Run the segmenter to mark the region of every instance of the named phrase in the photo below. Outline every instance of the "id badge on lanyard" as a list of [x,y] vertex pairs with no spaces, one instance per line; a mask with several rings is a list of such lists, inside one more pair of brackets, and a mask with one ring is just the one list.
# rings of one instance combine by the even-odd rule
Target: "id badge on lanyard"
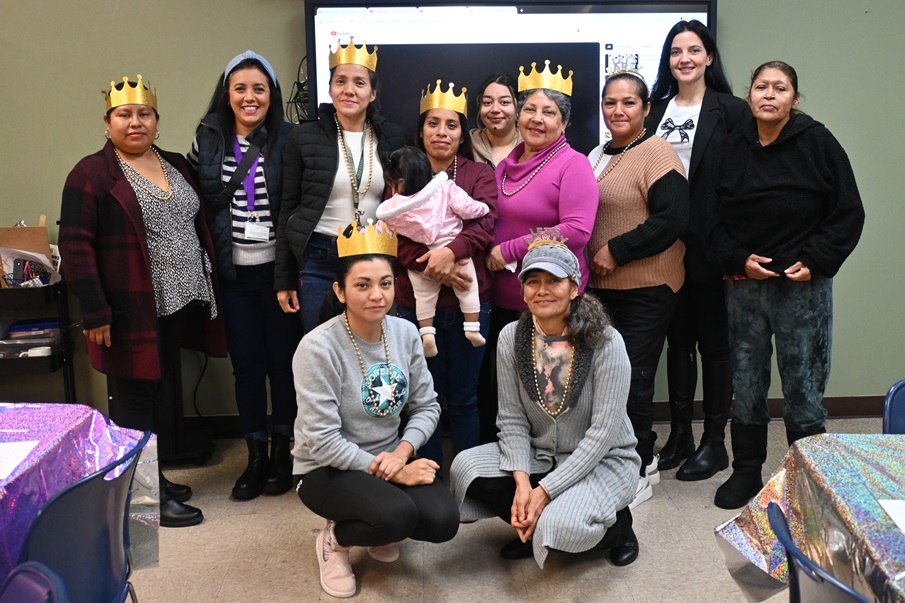
[[249,217],[245,224],[245,230],[244,234],[246,240],[265,242],[269,241],[270,230],[268,226],[260,223],[256,212],[253,212]]

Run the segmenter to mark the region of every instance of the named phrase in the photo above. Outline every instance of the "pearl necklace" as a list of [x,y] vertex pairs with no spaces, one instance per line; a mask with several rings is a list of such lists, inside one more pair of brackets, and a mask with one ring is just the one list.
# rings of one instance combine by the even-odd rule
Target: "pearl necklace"
[[[628,150],[646,134],[646,128],[643,128],[641,132],[629,143],[617,157],[613,164],[600,175],[597,178],[598,183],[609,174],[621,161]],[[605,156],[605,152],[609,147],[612,141],[612,140],[606,142],[594,166],[593,171],[596,172],[600,165],[603,157]]]
[[114,149],[118,162],[124,174],[131,184],[138,187],[154,198],[161,201],[168,201],[172,196],[173,192],[167,172],[162,158],[157,150],[153,146],[151,149],[157,157],[164,175],[165,183],[165,189],[158,189],[165,191],[163,195],[159,195],[153,190],[145,185],[142,180],[146,181],[150,183],[150,181],[139,173],[122,158],[117,149]]
[[[355,350],[357,355],[363,378],[367,379],[367,372],[361,352],[347,318],[347,310],[343,314],[344,325]],[[386,411],[379,411],[379,401],[375,399],[374,392],[368,379],[367,387],[369,398],[373,407],[373,411],[377,416],[382,417],[386,416],[394,410],[394,406],[395,400],[391,400]],[[383,321],[381,321],[381,339],[385,349],[387,373],[390,381],[390,389],[395,394],[395,388],[396,384],[393,379],[389,349],[384,330]]]
[[518,193],[526,187],[557,152],[569,144],[565,141],[554,149],[540,164],[529,176],[526,181],[513,191],[508,193],[505,188],[508,173],[504,171],[501,184],[501,191],[506,197],[511,197]]
[[356,210],[358,206],[358,198],[365,195],[370,188],[372,182],[373,170],[373,150],[374,138],[373,127],[369,120],[365,120],[367,128],[366,133],[369,145],[368,150],[368,176],[366,186],[361,190],[360,184],[356,182],[351,160],[349,156],[344,136],[344,131],[336,114],[334,114],[338,135],[340,139],[344,162],[354,195],[354,199]]
[[534,343],[532,350],[532,357],[534,380],[538,398],[538,401],[547,413],[554,417],[558,416],[563,410],[566,402],[573,372],[575,353],[574,346],[570,357],[569,368],[566,378],[562,397],[555,410],[551,410],[544,401],[538,378],[537,354],[536,347],[538,338],[537,333],[536,326],[532,325],[532,335]]
[[[452,166],[453,168],[453,173],[451,179],[451,180],[454,184],[456,182],[457,170],[457,156],[458,155],[454,156],[454,161]],[[448,167],[447,170],[449,169]],[[437,174],[432,174],[435,175]]]

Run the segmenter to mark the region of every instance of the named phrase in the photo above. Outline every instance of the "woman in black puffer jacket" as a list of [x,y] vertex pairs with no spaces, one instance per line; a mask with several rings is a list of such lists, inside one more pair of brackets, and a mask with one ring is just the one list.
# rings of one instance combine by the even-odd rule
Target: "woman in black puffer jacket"
[[[231,491],[237,499],[253,499],[261,493],[280,494],[292,488],[290,444],[297,407],[290,361],[302,333],[297,322],[282,312],[273,294],[276,224],[280,209],[282,186],[282,151],[293,125],[283,121],[281,88],[267,59],[248,50],[232,59],[219,79],[208,110],[199,125],[188,158],[197,171],[217,257],[229,353],[234,369],[237,407],[249,452],[249,464]],[[231,194],[222,194],[252,145],[260,149]],[[270,383],[272,413],[271,452],[267,456],[267,379]]]
[[275,288],[284,313],[300,313],[304,332],[308,332],[321,323],[321,308],[327,294],[331,295],[337,267],[336,237],[340,228],[344,228],[357,218],[361,222],[375,218],[376,207],[384,198],[383,167],[379,158],[408,143],[409,138],[401,127],[386,121],[376,112],[378,84],[376,70],[377,59],[376,48],[369,53],[366,46],[356,47],[351,43],[330,53],[329,91],[332,101],[319,106],[316,121],[303,124],[289,135],[284,154],[284,193],[277,230]]

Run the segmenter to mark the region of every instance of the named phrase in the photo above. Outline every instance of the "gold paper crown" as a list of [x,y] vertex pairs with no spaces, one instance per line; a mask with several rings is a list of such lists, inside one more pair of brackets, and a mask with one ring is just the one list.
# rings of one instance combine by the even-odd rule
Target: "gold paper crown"
[[558,73],[554,74],[549,70],[550,61],[546,59],[544,70],[539,72],[536,68],[536,62],[531,62],[532,72],[528,77],[524,73],[524,66],[519,66],[520,74],[518,78],[518,92],[542,88],[556,90],[568,96],[572,95],[572,86],[573,82],[572,77],[573,71],[570,70],[567,78],[563,78],[563,69],[561,65],[558,65]]
[[339,235],[337,241],[338,257],[372,254],[382,254],[397,257],[398,240],[393,229],[392,233],[383,222],[377,224],[383,227],[380,232],[375,228],[373,219],[368,219],[368,225],[361,230],[357,220],[350,224],[351,228],[347,228],[348,236],[343,232],[343,228],[338,228]]
[[338,49],[334,52],[331,47],[329,57],[329,69],[331,70],[339,65],[348,64],[357,64],[365,67],[371,71],[376,73],[377,61],[377,53],[378,47],[375,45],[372,53],[368,53],[366,43],[362,43],[361,47],[356,47],[353,42],[353,38],[351,37],[347,46],[342,46],[340,42],[337,42]]
[[454,85],[451,81],[446,92],[440,92],[441,79],[437,79],[435,89],[432,93],[428,84],[426,90],[422,90],[422,96],[420,102],[420,110],[419,114],[423,114],[428,111],[436,108],[452,110],[466,116],[467,118],[467,103],[466,96],[467,88],[462,87],[460,96],[455,96],[453,89]]
[[149,86],[144,86],[142,75],[138,74],[136,83],[130,83],[127,75],[122,78],[123,85],[121,90],[117,90],[115,81],[110,82],[110,92],[102,91],[106,100],[106,110],[108,111],[113,108],[124,105],[133,104],[147,105],[157,111],[157,102],[156,89],[152,91]]
[[567,237],[562,236],[559,228],[539,228],[535,231],[530,231],[531,234],[526,236],[525,239],[528,244],[528,251],[529,251],[540,245],[556,245],[566,247]]

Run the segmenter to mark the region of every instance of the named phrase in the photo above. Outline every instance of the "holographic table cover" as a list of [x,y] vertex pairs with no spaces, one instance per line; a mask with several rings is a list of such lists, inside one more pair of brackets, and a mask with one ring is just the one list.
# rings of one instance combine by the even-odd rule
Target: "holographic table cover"
[[[58,491],[121,457],[138,443],[141,437],[141,432],[119,427],[110,422],[98,411],[87,406],[72,404],[0,403],[0,442],[37,441],[36,445],[20,464],[6,477],[0,480],[0,582],[17,562],[32,522],[43,504]],[[153,555],[156,562],[157,533],[156,520],[150,522],[153,532]],[[156,461],[154,467],[154,486],[156,486]],[[134,507],[130,527],[135,523]]]
[[730,573],[750,601],[762,601],[786,586],[788,570],[784,553],[769,525],[766,508],[770,502],[777,502],[785,511],[795,542],[807,555],[842,581],[868,597],[882,603],[905,603],[905,536],[881,507],[877,500],[905,500],[905,435],[855,435],[825,434],[804,439],[793,445],[779,468],[763,489],[736,518],[716,527],[717,539]]

